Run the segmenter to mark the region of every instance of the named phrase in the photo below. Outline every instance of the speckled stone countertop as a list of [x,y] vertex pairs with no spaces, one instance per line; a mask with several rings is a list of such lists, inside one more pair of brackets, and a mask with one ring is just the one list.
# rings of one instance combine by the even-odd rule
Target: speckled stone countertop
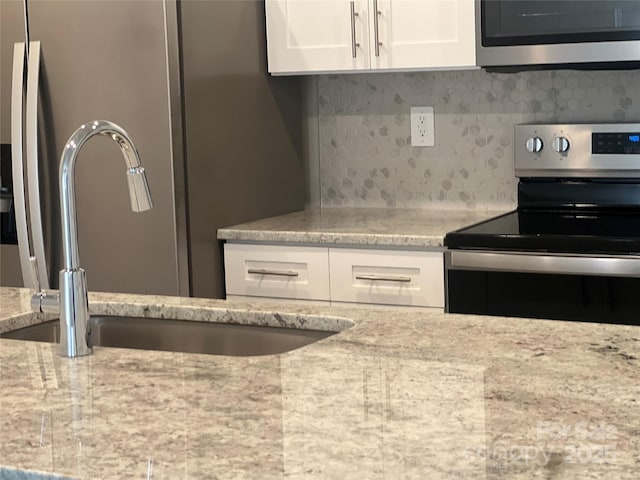
[[218,230],[218,239],[238,241],[275,242],[364,246],[431,247],[441,247],[446,233],[498,215],[506,211],[439,210],[427,209],[380,209],[358,208],[312,208],[301,211],[225,228]]
[[[91,293],[91,312],[176,317],[181,319],[317,327],[327,325],[330,329],[354,325],[334,336],[286,354],[257,357],[232,357],[104,348],[95,348],[93,355],[72,360],[58,357],[52,344],[2,339],[0,350],[0,478],[57,478],[23,473],[23,469],[83,479],[445,479],[454,478],[475,479],[637,479],[640,472],[640,331],[637,327],[417,312],[235,303],[226,301]],[[0,332],[43,320],[29,311],[29,291],[0,287]]]

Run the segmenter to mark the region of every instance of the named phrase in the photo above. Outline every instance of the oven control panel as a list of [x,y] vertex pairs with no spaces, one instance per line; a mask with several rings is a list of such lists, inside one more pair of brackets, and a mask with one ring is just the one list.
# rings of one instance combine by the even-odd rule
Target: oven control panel
[[610,154],[629,155],[640,154],[640,131],[634,132],[607,133],[597,132],[592,133],[592,154]]
[[516,125],[514,151],[516,175],[520,177],[571,177],[594,178],[640,178],[640,124],[626,123],[617,124],[530,124]]

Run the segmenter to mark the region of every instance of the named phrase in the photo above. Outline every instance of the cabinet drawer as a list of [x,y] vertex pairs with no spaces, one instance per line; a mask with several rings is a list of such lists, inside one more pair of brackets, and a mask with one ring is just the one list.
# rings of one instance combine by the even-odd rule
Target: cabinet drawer
[[332,301],[416,306],[444,308],[444,276],[443,251],[426,252],[377,250],[360,250],[333,248],[329,252],[331,296]]
[[316,300],[329,300],[328,248],[318,247],[279,246],[267,245],[254,245],[226,243],[224,249],[226,290],[228,295],[237,295]]

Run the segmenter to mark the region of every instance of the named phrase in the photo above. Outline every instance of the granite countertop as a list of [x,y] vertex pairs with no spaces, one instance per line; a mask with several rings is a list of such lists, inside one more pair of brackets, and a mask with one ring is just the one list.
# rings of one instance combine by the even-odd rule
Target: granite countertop
[[[24,475],[22,469],[83,479],[309,479],[570,478],[637,479],[640,471],[640,331],[638,327],[417,312],[237,303],[219,300],[90,293],[91,312],[174,317],[195,320],[320,327],[329,315],[328,328],[352,327],[322,341],[285,354],[254,357],[232,357],[96,347],[93,355],[75,359],[60,358],[51,344],[2,339],[0,347],[0,478],[56,478]],[[43,321],[43,316],[30,313],[28,290],[0,288],[0,332]]]
[[242,241],[345,245],[360,246],[442,247],[445,234],[452,231],[504,213],[506,210],[487,211],[420,209],[381,209],[359,208],[312,208],[301,211],[229,227],[218,230],[218,238],[223,240]]

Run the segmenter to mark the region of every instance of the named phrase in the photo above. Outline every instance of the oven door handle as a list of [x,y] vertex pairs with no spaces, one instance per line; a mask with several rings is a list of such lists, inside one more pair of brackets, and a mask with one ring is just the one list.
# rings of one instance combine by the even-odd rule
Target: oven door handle
[[575,255],[485,252],[450,250],[448,269],[457,270],[495,271],[525,273],[556,274],[629,277],[640,277],[640,257],[636,256],[619,257],[611,256],[605,256],[593,257],[581,255]]

